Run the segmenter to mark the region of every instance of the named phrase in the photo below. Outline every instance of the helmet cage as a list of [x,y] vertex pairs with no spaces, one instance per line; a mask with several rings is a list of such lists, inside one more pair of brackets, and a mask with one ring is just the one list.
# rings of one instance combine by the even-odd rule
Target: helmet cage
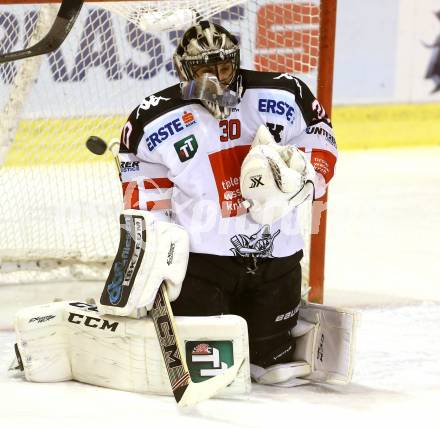
[[193,67],[200,65],[214,65],[218,63],[230,60],[232,62],[233,68],[231,79],[225,83],[228,87],[235,80],[238,68],[240,63],[239,50],[237,49],[230,49],[228,50],[221,50],[212,52],[208,52],[200,55],[189,57],[188,55],[186,59],[184,55],[181,60],[183,70],[188,80],[196,79],[195,78]]

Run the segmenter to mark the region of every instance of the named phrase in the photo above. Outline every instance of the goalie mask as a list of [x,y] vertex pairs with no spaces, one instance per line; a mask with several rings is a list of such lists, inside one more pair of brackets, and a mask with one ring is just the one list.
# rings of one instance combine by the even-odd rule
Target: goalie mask
[[174,55],[173,60],[181,81],[181,90],[183,99],[200,99],[204,106],[218,119],[223,119],[229,116],[232,107],[239,103],[241,91],[241,79],[238,75],[240,59],[238,42],[236,38],[221,26],[207,21],[202,21],[186,30]]

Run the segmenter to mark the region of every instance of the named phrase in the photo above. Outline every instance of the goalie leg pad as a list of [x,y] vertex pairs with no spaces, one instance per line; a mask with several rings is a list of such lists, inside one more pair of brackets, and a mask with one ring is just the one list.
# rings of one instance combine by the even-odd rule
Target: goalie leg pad
[[[102,316],[97,312],[96,306],[78,302],[57,302],[49,304],[27,308],[17,314],[15,322],[17,344],[23,363],[26,380],[37,382],[52,382],[75,380],[94,385],[134,392],[173,395],[152,320]],[[214,317],[176,317],[176,326],[185,344],[186,359],[193,382],[200,382],[222,372],[233,364],[244,360],[235,380],[226,388],[218,396],[228,396],[250,392],[250,377],[247,323],[240,317],[232,315]],[[174,354],[170,353],[171,360]]]
[[306,303],[300,307],[298,323],[291,332],[296,339],[296,346],[292,356],[292,362],[270,366],[266,368],[251,365],[252,378],[259,383],[267,384],[284,387],[298,386],[309,382],[336,384],[347,384],[352,380],[353,371],[356,333],[359,321],[359,316],[355,311],[351,310],[331,307],[318,304]]
[[[306,303],[300,308],[298,325],[293,331],[294,335],[300,335],[297,339],[297,345],[294,355],[294,360],[304,360],[310,364],[312,372],[305,378],[315,382],[334,384],[347,384],[351,381],[353,373],[356,337],[359,320],[359,314],[353,310],[310,303]],[[306,334],[300,334],[305,330]]]

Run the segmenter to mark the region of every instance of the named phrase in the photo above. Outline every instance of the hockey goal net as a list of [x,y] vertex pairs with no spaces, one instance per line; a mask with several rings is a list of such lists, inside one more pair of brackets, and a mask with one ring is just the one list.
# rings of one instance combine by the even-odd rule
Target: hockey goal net
[[[324,67],[320,55],[320,36],[323,32],[324,9],[336,1],[214,0],[164,0],[153,1],[85,2],[71,31],[60,48],[52,53],[14,62],[0,63],[0,185],[2,196],[0,203],[0,283],[46,281],[56,278],[101,279],[107,274],[108,265],[116,252],[119,235],[118,215],[122,207],[120,188],[111,154],[96,156],[87,151],[84,143],[90,135],[98,135],[106,141],[118,136],[128,114],[143,97],[177,82],[171,59],[178,40],[194,18],[194,9],[201,16],[222,24],[240,38],[242,67],[252,69],[296,74],[307,82],[316,93],[319,84],[324,105],[330,108],[331,86],[318,72],[318,65]],[[0,0],[0,54],[25,48],[34,44],[46,35],[60,7],[59,2],[41,2],[25,0]],[[304,236],[309,243],[311,230],[311,206],[302,207]],[[308,243],[303,271],[308,279],[310,247]],[[332,67],[332,58],[327,58],[327,67]],[[321,254],[317,264],[322,267],[323,258]],[[325,47],[321,39],[321,57]]]

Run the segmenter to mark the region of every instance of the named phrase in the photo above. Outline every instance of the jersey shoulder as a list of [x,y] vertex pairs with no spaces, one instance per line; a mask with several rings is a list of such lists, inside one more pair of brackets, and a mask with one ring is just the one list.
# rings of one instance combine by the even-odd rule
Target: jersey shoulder
[[146,126],[170,112],[191,104],[199,104],[198,100],[183,100],[181,97],[179,84],[177,84],[155,93],[144,98],[142,102],[131,112],[121,134],[121,138],[120,153],[132,153],[136,154]]
[[242,80],[244,91],[248,89],[268,89],[285,91],[295,96],[295,101],[301,111],[307,126],[313,125],[319,121],[317,104],[319,104],[312,92],[306,83],[297,77],[290,73],[266,72],[256,71],[241,69]]

